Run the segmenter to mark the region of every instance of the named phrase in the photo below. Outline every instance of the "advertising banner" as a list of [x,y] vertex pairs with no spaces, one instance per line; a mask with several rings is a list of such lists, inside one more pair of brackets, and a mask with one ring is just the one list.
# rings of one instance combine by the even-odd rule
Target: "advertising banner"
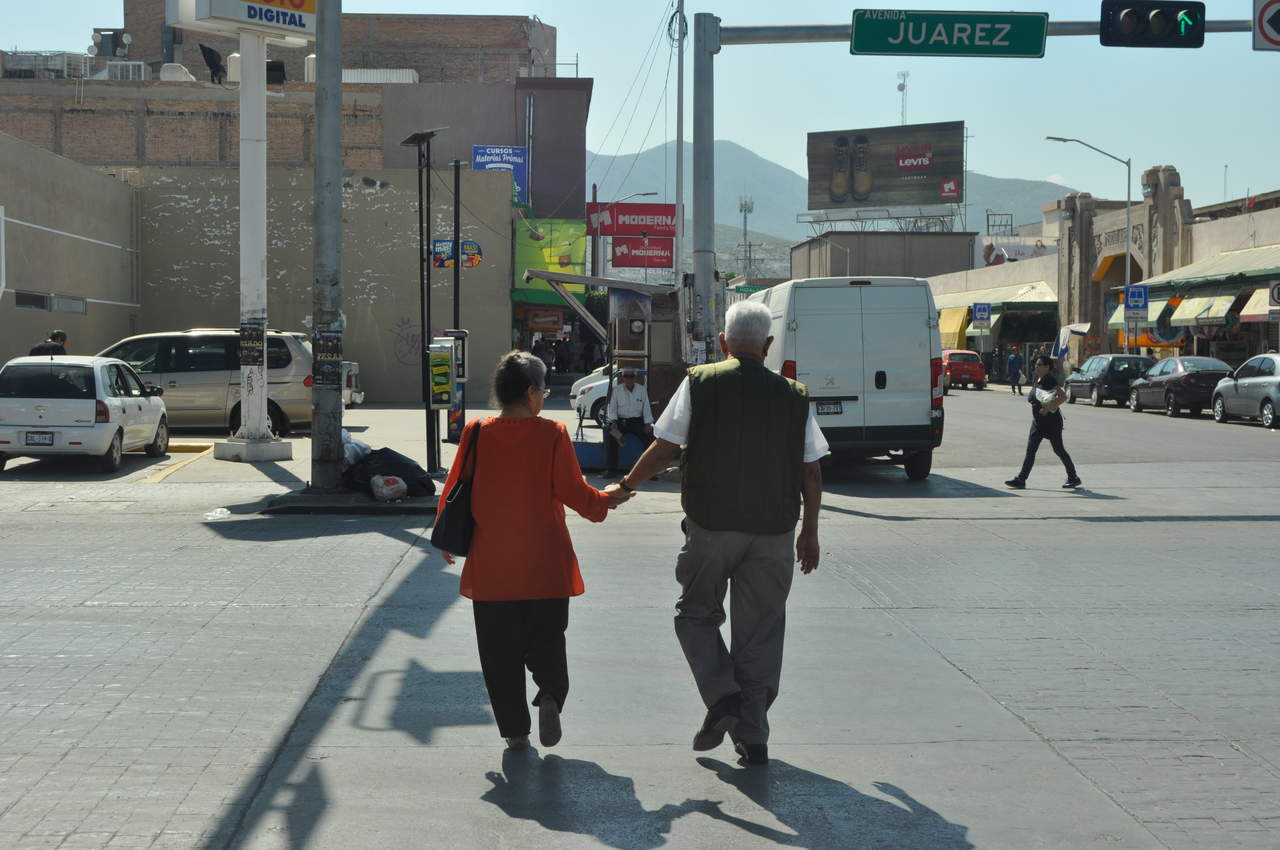
[[[580,275],[585,275],[587,248],[588,244],[586,223],[582,220],[564,219],[517,219],[515,223],[515,258],[514,285],[515,289],[553,291],[545,281],[537,280],[526,282],[524,276],[527,269],[558,271]],[[585,296],[585,286],[573,284],[566,287],[569,292]]]
[[1057,246],[1051,242],[1047,244],[1044,239],[1036,237],[992,236],[985,236],[975,242],[974,268],[983,268],[1003,264],[1007,262],[1016,262],[1057,253]]
[[664,238],[615,237],[611,241],[611,265],[617,268],[673,268],[673,239]]
[[[452,239],[433,239],[432,244],[432,263],[434,268],[452,268],[454,264]],[[462,268],[475,268],[480,264],[483,254],[479,243],[474,240],[460,240],[460,247],[462,258]]]
[[316,0],[195,0],[195,15],[196,20],[215,20],[271,34],[279,33],[314,39],[316,34]]
[[810,133],[808,137],[808,210],[932,205],[940,203],[961,203],[964,196],[964,122],[944,122],[938,123]]
[[587,218],[588,234],[603,236],[624,236],[672,238],[676,235],[676,205],[655,203],[587,203]]
[[472,168],[476,170],[498,170],[510,172],[513,180],[513,203],[528,203],[529,197],[528,174],[528,148],[520,146],[473,145]]

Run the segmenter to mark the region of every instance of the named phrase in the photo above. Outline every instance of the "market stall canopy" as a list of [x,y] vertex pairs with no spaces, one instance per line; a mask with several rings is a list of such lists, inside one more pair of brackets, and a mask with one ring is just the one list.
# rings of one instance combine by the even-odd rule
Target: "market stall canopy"
[[964,349],[965,343],[964,331],[970,307],[966,306],[947,307],[940,310],[939,325],[942,349]]
[[525,281],[540,280],[546,282],[579,317],[583,322],[603,343],[608,344],[608,334],[606,330],[584,305],[569,293],[563,286],[573,284],[631,291],[650,296],[672,294],[677,290],[674,286],[643,283],[590,276],[570,274],[538,269],[527,269],[524,276]]
[[994,306],[1002,305],[1006,311],[1014,309],[1035,310],[1044,310],[1056,308],[1058,299],[1052,288],[1044,281],[1035,281],[992,288],[935,294],[934,298],[936,308],[940,310],[959,307],[969,307],[976,303],[988,303]]
[[971,321],[965,331],[965,336],[982,337],[995,335],[1000,321],[1004,313],[993,310],[990,316],[989,328],[975,328]]
[[[1169,299],[1152,299],[1148,301],[1146,319],[1137,323],[1130,322],[1128,327],[1146,328],[1155,327],[1158,323],[1159,317],[1169,304]],[[1125,315],[1125,308],[1122,302],[1112,314],[1108,322],[1108,329],[1122,330],[1126,328]]]
[[1180,292],[1202,286],[1227,282],[1238,282],[1242,283],[1280,278],[1280,244],[1225,252],[1140,281],[1150,288],[1163,287]]
[[1228,311],[1236,299],[1236,295],[1217,295],[1204,297],[1186,298],[1175,310],[1170,321],[1170,325],[1183,327],[1225,324]]
[[1269,322],[1269,287],[1264,286],[1255,290],[1240,313],[1240,322]]

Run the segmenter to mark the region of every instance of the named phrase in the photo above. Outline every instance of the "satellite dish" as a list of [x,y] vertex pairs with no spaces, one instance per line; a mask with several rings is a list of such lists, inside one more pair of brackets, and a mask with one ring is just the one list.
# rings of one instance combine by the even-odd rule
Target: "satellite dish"
[[101,33],[95,31],[92,36],[92,42],[95,44],[99,44],[102,38]]
[[126,50],[122,47],[120,47],[115,49],[115,55],[118,57],[124,57],[126,54]]
[[126,32],[122,34],[121,39],[122,43],[127,46],[132,43],[132,35]]
[[90,56],[96,56],[98,53],[98,48],[96,44],[92,44],[87,48],[86,53]]

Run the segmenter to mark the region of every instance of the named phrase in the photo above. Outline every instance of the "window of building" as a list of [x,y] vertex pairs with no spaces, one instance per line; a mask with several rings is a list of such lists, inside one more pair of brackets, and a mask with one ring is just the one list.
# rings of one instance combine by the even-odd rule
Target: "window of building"
[[51,296],[47,294],[20,291],[14,290],[16,308],[22,309],[39,310],[48,311],[51,309]]
[[57,312],[81,314],[86,314],[86,301],[82,298],[68,296],[54,295],[52,298],[52,310]]

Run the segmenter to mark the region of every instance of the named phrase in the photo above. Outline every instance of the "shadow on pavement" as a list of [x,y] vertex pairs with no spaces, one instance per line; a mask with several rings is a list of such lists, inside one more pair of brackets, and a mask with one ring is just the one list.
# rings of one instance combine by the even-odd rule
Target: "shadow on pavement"
[[890,848],[897,850],[971,850],[976,846],[967,840],[967,826],[952,823],[898,787],[888,783],[876,783],[877,789],[900,802],[901,806],[863,793],[846,784],[773,758],[766,767],[737,768],[712,758],[697,758],[700,765],[715,771],[721,780],[734,787],[792,831],[788,833],[728,814],[717,807],[707,813],[712,817],[737,826],[747,832],[780,845],[809,848],[842,847],[851,850]]
[[505,750],[502,761],[502,772],[491,771],[485,775],[494,786],[480,798],[501,808],[509,817],[534,821],[547,830],[591,836],[604,845],[621,850],[642,850],[664,846],[674,820],[696,811],[712,815],[718,804],[707,800],[685,800],[678,805],[667,804],[654,811],[645,810],[636,793],[634,779],[611,774],[594,762],[549,755],[544,758],[531,748],[523,750]]
[[143,454],[130,452],[123,455],[121,466],[115,473],[101,472],[97,465],[97,458],[86,456],[49,457],[23,462],[21,458],[10,458],[4,471],[0,471],[0,480],[21,482],[107,482],[123,480],[138,473],[174,459],[172,455],[155,458]]
[[860,498],[931,499],[1000,498],[1012,496],[1011,492],[934,473],[922,481],[909,481],[901,470],[884,463],[854,467],[839,467],[830,474],[824,470],[823,492]]

